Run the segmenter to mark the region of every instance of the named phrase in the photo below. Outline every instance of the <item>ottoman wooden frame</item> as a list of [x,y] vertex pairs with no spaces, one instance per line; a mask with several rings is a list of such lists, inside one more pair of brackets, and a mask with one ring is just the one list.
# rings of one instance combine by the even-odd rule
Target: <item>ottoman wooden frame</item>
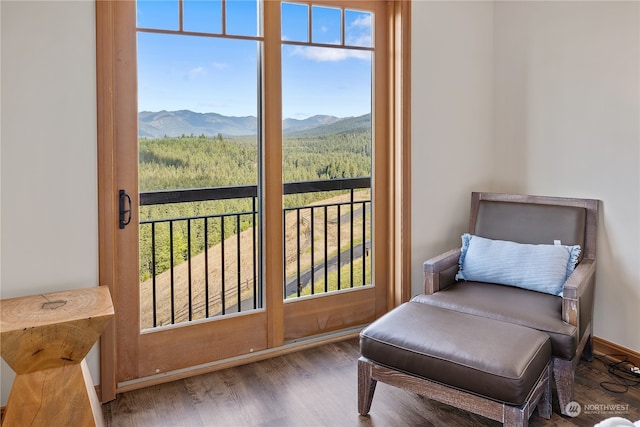
[[537,406],[540,417],[549,419],[552,411],[551,402],[551,364],[549,363],[540,376],[536,384],[523,404],[519,406],[514,406],[426,379],[412,375],[377,364],[366,358],[362,357],[358,360],[358,410],[361,415],[366,415],[370,410],[377,381],[401,388],[448,405],[501,422],[506,426],[527,426],[529,418]]

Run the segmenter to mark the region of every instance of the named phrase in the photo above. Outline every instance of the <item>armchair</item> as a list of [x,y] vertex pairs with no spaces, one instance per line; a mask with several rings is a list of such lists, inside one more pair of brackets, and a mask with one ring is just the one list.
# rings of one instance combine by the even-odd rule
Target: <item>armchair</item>
[[553,373],[561,412],[566,415],[566,406],[572,399],[575,368],[581,357],[593,360],[592,337],[592,319],[596,271],[596,241],[599,200],[473,192],[471,197],[470,234],[494,240],[503,240],[527,244],[545,244],[580,245],[581,253],[575,268],[563,285],[561,296],[552,295],[521,288],[490,283],[456,280],[461,249],[454,249],[433,258],[424,263],[424,280],[425,294],[414,297],[413,301],[529,327],[549,334],[551,340]]

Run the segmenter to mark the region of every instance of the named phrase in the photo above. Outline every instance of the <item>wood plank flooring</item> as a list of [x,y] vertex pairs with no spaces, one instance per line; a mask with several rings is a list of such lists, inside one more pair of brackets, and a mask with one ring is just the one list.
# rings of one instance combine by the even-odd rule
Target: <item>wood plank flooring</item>
[[[500,423],[456,409],[378,382],[370,414],[364,418],[357,413],[357,359],[359,355],[358,339],[351,339],[259,362],[120,394],[116,400],[102,406],[107,426],[157,427],[172,426],[186,427],[209,426],[368,426],[500,426]],[[636,386],[621,394],[612,393],[603,389],[599,383],[613,379],[602,361],[589,362],[581,361],[576,374],[576,386],[574,400],[589,410],[572,419],[560,415],[557,400],[554,394],[554,412],[550,420],[545,420],[534,414],[530,420],[530,426],[591,426],[604,419],[615,415],[635,421],[640,420],[640,387]],[[614,414],[601,405],[619,405],[620,413]]]

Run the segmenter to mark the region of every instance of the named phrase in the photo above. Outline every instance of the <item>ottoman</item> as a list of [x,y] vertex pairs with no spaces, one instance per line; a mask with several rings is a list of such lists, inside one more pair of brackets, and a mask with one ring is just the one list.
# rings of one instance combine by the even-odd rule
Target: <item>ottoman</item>
[[360,335],[360,358],[358,362],[358,411],[363,416],[369,412],[377,381],[406,389],[431,399],[499,421],[508,426],[525,426],[537,405],[540,416],[549,419],[551,414],[550,364],[551,356],[551,343],[547,334],[527,327],[414,302],[408,302],[391,311],[364,329]]

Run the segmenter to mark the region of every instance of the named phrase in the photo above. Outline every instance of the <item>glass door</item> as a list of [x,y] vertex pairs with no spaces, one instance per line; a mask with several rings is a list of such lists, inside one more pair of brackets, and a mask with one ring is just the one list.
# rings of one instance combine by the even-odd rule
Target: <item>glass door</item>
[[283,118],[282,135],[283,223],[284,255],[285,341],[363,324],[375,319],[377,304],[385,304],[384,282],[375,276],[375,259],[385,255],[385,249],[374,242],[384,241],[386,213],[376,209],[384,195],[374,190],[384,188],[386,176],[379,160],[385,158],[386,92],[374,89],[385,76],[383,56],[377,52],[384,52],[384,19],[375,19],[384,15],[382,2],[282,2],[281,9],[282,114]]
[[386,2],[372,1],[264,2],[256,0],[187,0],[113,2],[113,80],[114,184],[124,225],[114,236],[114,300],[116,304],[115,351],[117,388],[135,387],[137,381],[281,347],[286,342],[367,323],[387,310],[388,279],[389,194],[388,65],[386,53]]
[[136,247],[138,255],[134,259],[129,248],[121,264],[129,266],[124,289],[128,322],[120,328],[124,340],[120,351],[118,380],[126,386],[128,381],[263,350],[268,347],[267,315],[265,311],[262,274],[261,147],[262,56],[263,46],[261,2],[257,1],[137,1],[127,13],[135,16],[135,49],[128,59],[135,64],[135,96],[129,98],[130,110],[136,114],[135,133],[128,136],[130,142],[121,150],[120,159],[129,181],[125,187],[131,201],[132,220],[128,248]]

